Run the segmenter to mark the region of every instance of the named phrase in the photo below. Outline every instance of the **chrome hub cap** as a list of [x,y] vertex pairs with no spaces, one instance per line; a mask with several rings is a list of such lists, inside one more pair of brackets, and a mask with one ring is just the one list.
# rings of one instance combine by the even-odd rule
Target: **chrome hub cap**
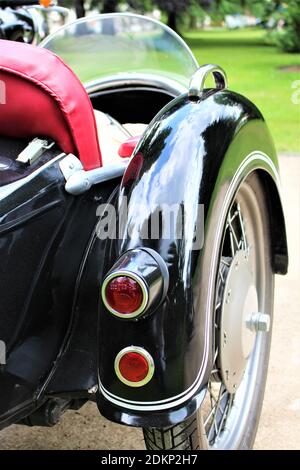
[[248,358],[253,348],[255,341],[256,331],[255,327],[247,327],[251,324],[251,318],[258,310],[258,301],[256,288],[255,288],[248,257],[247,251],[240,250],[236,252],[229,269],[226,280],[221,311],[220,332],[220,353],[219,357],[221,374],[224,385],[229,393],[235,393],[241,382],[246,368]]

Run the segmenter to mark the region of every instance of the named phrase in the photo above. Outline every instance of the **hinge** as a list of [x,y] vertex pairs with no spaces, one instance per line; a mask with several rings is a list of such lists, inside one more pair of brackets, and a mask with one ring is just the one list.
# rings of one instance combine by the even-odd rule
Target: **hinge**
[[50,148],[54,146],[55,142],[44,140],[46,139],[35,138],[35,139],[31,141],[25,149],[19,154],[17,159],[15,160],[18,162],[22,163],[26,165],[31,165],[43,154],[45,150],[49,150]]

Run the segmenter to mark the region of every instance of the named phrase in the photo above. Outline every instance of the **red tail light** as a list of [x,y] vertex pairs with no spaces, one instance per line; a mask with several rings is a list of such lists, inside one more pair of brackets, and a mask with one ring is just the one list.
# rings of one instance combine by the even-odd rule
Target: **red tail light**
[[144,385],[150,381],[153,375],[154,371],[154,365],[153,360],[149,353],[141,347],[131,347],[123,349],[117,356],[115,362],[115,370],[118,377],[121,381],[127,385],[134,387],[138,387]]
[[112,314],[125,318],[131,318],[140,315],[146,307],[148,299],[148,291],[142,280],[136,276],[126,273],[121,273],[119,272],[107,277],[103,285],[102,292],[102,297],[106,307]]
[[125,379],[131,382],[139,382],[143,380],[147,377],[149,370],[149,366],[147,361],[141,354],[134,352],[127,352],[121,359],[119,363],[119,367],[120,373]]
[[117,261],[103,281],[102,290],[102,296],[103,302],[107,310],[114,315],[124,319],[131,319],[145,314],[154,310],[164,299],[167,293],[169,282],[169,275],[168,270],[163,260],[159,254],[148,248],[144,247],[126,251]]
[[137,281],[127,276],[117,276],[110,281],[107,285],[105,291],[106,300],[109,305],[114,311],[118,311],[119,313],[124,315],[131,314],[137,311],[141,306],[143,302],[143,297],[144,295],[140,285]]

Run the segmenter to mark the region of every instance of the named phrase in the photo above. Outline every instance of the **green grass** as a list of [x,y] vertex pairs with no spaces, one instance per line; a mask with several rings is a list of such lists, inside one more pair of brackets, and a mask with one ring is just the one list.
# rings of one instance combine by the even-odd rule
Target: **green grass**
[[265,32],[260,30],[240,30],[236,31],[212,30],[213,31],[189,32],[184,35],[186,41],[194,52],[199,64],[210,63],[216,63],[222,66],[226,71],[228,76],[229,88],[244,95],[256,104],[264,116],[274,138],[276,147],[278,151],[300,152],[300,105],[293,104],[292,95],[295,91],[292,87],[293,82],[300,79],[300,72],[283,72],[278,68],[299,64],[299,55],[282,53],[276,48],[265,43]]

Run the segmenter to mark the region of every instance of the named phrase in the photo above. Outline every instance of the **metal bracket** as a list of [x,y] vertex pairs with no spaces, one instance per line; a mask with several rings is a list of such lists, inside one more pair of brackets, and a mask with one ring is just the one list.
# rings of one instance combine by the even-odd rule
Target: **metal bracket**
[[74,155],[72,154],[68,154],[60,161],[59,165],[62,172],[66,180],[66,181],[75,173],[79,171],[83,170],[83,168],[82,164],[78,158]]
[[115,178],[123,176],[128,164],[129,160],[124,158],[119,164],[109,165],[92,170],[86,171],[84,170],[82,165],[78,158],[71,154],[68,154],[59,164],[62,172],[66,180],[65,188],[68,193],[74,195],[79,195],[89,190],[94,185],[103,182],[111,180]]
[[226,72],[219,66],[215,64],[208,64],[200,67],[193,75],[190,82],[188,95],[190,100],[194,100],[200,98],[204,88],[206,77],[212,72],[215,81],[216,89],[221,90],[226,89],[228,85]]

